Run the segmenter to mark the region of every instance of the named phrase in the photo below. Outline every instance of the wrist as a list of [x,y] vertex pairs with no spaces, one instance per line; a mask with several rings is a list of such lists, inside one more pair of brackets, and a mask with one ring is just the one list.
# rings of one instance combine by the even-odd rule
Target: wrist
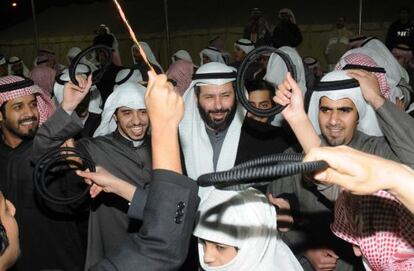
[[376,95],[370,99],[368,100],[370,101],[368,101],[371,106],[375,109],[377,109],[381,107],[384,103],[385,102],[385,98],[383,96],[379,95]]
[[63,101],[61,104],[62,109],[70,115],[76,108],[77,107],[66,103]]

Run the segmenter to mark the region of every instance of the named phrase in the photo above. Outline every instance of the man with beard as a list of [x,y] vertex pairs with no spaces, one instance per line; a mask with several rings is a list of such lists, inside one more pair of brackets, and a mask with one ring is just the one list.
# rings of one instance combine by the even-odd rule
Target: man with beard
[[[146,88],[135,82],[128,81],[118,86],[108,98],[105,104],[100,125],[96,130],[93,138],[83,138],[76,142],[76,149],[91,159],[95,164],[103,167],[118,178],[128,181],[127,185],[136,187],[133,201],[143,208],[147,195],[143,188],[150,182],[151,164],[151,143],[147,134],[149,125],[144,98]],[[88,241],[85,270],[87,270],[111,253],[117,250],[120,245],[125,242],[130,232],[137,232],[141,223],[136,220],[129,220],[127,214],[129,207],[128,201],[114,194],[101,194],[93,200],[89,218]],[[83,124],[75,110],[89,92],[91,82],[88,78],[88,88],[84,91],[77,91],[77,86],[70,82],[65,85],[63,92],[63,101],[50,120],[38,130],[39,143],[36,147],[36,156],[39,157],[50,149],[57,148],[68,139],[82,131]],[[85,81],[81,77],[79,81]]]
[[[235,69],[222,63],[212,62],[201,66],[195,74],[189,88],[184,95],[185,110],[184,117],[180,124],[180,141],[182,149],[185,169],[188,176],[195,180],[202,174],[218,171],[228,170],[238,164],[263,155],[283,152],[289,145],[283,133],[279,134],[277,140],[273,138],[275,144],[270,144],[269,140],[254,134],[255,128],[251,124],[252,120],[245,117],[246,113],[243,107],[237,103],[234,87],[236,76]],[[199,195],[202,201],[213,187],[199,187]],[[285,199],[281,199],[284,204],[282,208],[289,209],[291,204]],[[290,195],[285,198],[291,199]]]
[[[332,146],[347,145],[357,149],[389,159],[399,161],[412,167],[414,159],[413,122],[409,115],[401,111],[381,94],[378,81],[374,74],[364,70],[333,71],[324,76],[312,95],[307,116],[304,109],[302,93],[298,85],[290,76],[280,85],[275,100],[279,104],[288,106],[281,112],[292,128],[307,153],[311,147],[322,145]],[[333,204],[341,191],[338,186],[312,185],[301,173],[293,176],[286,177],[272,183],[269,188],[272,193],[293,192],[297,195],[300,205],[300,217],[296,231],[288,233],[284,240],[290,240],[289,244],[299,258],[305,270],[353,270],[351,264],[355,264],[351,247],[332,235],[329,228],[333,218]]]
[[16,270],[81,270],[83,263],[82,249],[75,222],[71,216],[73,212],[69,208],[53,206],[44,202],[36,195],[32,179],[33,171],[33,147],[38,139],[36,133],[40,124],[44,123],[53,112],[54,108],[51,101],[38,86],[33,85],[33,81],[16,76],[6,76],[0,78],[0,124],[1,128],[0,137],[0,189],[8,199],[12,201],[18,210],[16,217],[20,230],[21,256],[16,265]]

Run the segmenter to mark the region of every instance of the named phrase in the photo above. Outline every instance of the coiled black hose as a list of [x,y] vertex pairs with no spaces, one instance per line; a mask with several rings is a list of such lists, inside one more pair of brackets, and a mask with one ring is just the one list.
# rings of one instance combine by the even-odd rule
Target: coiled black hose
[[33,180],[37,191],[42,198],[52,203],[59,205],[64,205],[71,204],[77,202],[82,199],[87,195],[89,191],[89,186],[83,191],[79,194],[71,197],[63,197],[57,196],[49,192],[47,185],[47,174],[51,168],[55,167],[57,164],[66,162],[70,164],[75,165],[79,168],[82,166],[77,163],[68,161],[68,158],[72,157],[76,157],[82,160],[83,169],[88,169],[92,172],[96,171],[94,162],[80,152],[74,148],[64,147],[65,148],[54,149],[44,154],[38,161],[35,166],[33,174]]
[[297,73],[296,68],[289,56],[284,52],[273,47],[267,46],[261,46],[253,50],[246,56],[237,72],[236,85],[236,91],[237,99],[246,110],[253,114],[257,116],[264,117],[270,117],[280,113],[284,108],[282,105],[277,104],[273,107],[269,109],[259,109],[250,104],[246,96],[245,91],[245,74],[247,70],[251,63],[255,62],[261,55],[266,54],[270,54],[274,53],[280,56],[285,63],[287,67],[288,72],[290,72],[293,78],[297,81]]
[[108,59],[107,63],[100,69],[96,72],[95,72],[93,77],[92,80],[92,85],[94,85],[100,81],[108,66],[111,64],[112,60],[112,49],[109,47],[105,45],[93,45],[85,49],[75,56],[70,65],[68,69],[69,69],[69,75],[70,79],[74,84],[78,85],[78,83],[76,79],[76,69],[79,63],[81,62],[82,58],[89,54],[90,52],[94,51],[98,51],[98,50],[106,54],[106,58]]
[[227,171],[205,174],[199,177],[197,181],[198,185],[203,187],[210,186],[214,186],[217,188],[224,188],[239,185],[244,188],[251,186],[257,183],[264,184],[260,179],[268,178],[272,178],[292,175],[300,173],[306,173],[314,171],[326,169],[328,165],[325,161],[301,162],[303,158],[303,154],[286,154],[282,153],[265,156],[242,163]]

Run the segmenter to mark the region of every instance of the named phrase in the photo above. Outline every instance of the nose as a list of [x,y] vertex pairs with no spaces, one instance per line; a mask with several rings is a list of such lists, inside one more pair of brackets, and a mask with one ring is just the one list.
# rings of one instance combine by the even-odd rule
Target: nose
[[137,125],[141,124],[141,119],[139,115],[139,112],[134,112],[132,119],[132,123],[133,125]]
[[28,105],[27,105],[25,106],[24,107],[23,117],[26,118],[30,118],[36,115],[38,109],[36,108],[38,107],[32,107]]
[[339,121],[339,116],[337,111],[336,110],[332,110],[330,115],[329,118],[329,124],[334,125],[336,125]]
[[205,264],[209,265],[213,263],[214,263],[215,259],[215,257],[213,251],[209,248],[207,247],[209,246],[205,246],[204,249],[204,255],[203,259]]
[[215,110],[221,110],[223,108],[222,104],[222,100],[220,96],[216,96],[214,100],[214,106]]

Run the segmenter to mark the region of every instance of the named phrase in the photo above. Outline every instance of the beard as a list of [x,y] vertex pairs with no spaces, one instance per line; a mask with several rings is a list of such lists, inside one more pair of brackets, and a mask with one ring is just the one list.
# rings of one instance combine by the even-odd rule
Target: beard
[[[197,106],[201,117],[204,122],[208,127],[217,132],[220,132],[226,130],[230,125],[235,115],[237,107],[237,102],[235,101],[232,107],[229,109],[212,110],[206,111],[205,110],[197,100]],[[226,117],[222,120],[218,121],[215,120],[210,117],[209,113],[227,113]]]
[[6,119],[3,121],[2,125],[11,133],[20,138],[24,140],[27,139],[33,139],[33,138],[35,135],[38,128],[38,125],[33,126],[33,128],[29,129],[28,132],[25,133],[19,130],[18,127],[20,124],[26,121],[32,121],[37,122],[39,118],[35,117],[30,117],[32,118],[28,118],[20,120],[17,123],[17,125],[14,125],[11,123]]

